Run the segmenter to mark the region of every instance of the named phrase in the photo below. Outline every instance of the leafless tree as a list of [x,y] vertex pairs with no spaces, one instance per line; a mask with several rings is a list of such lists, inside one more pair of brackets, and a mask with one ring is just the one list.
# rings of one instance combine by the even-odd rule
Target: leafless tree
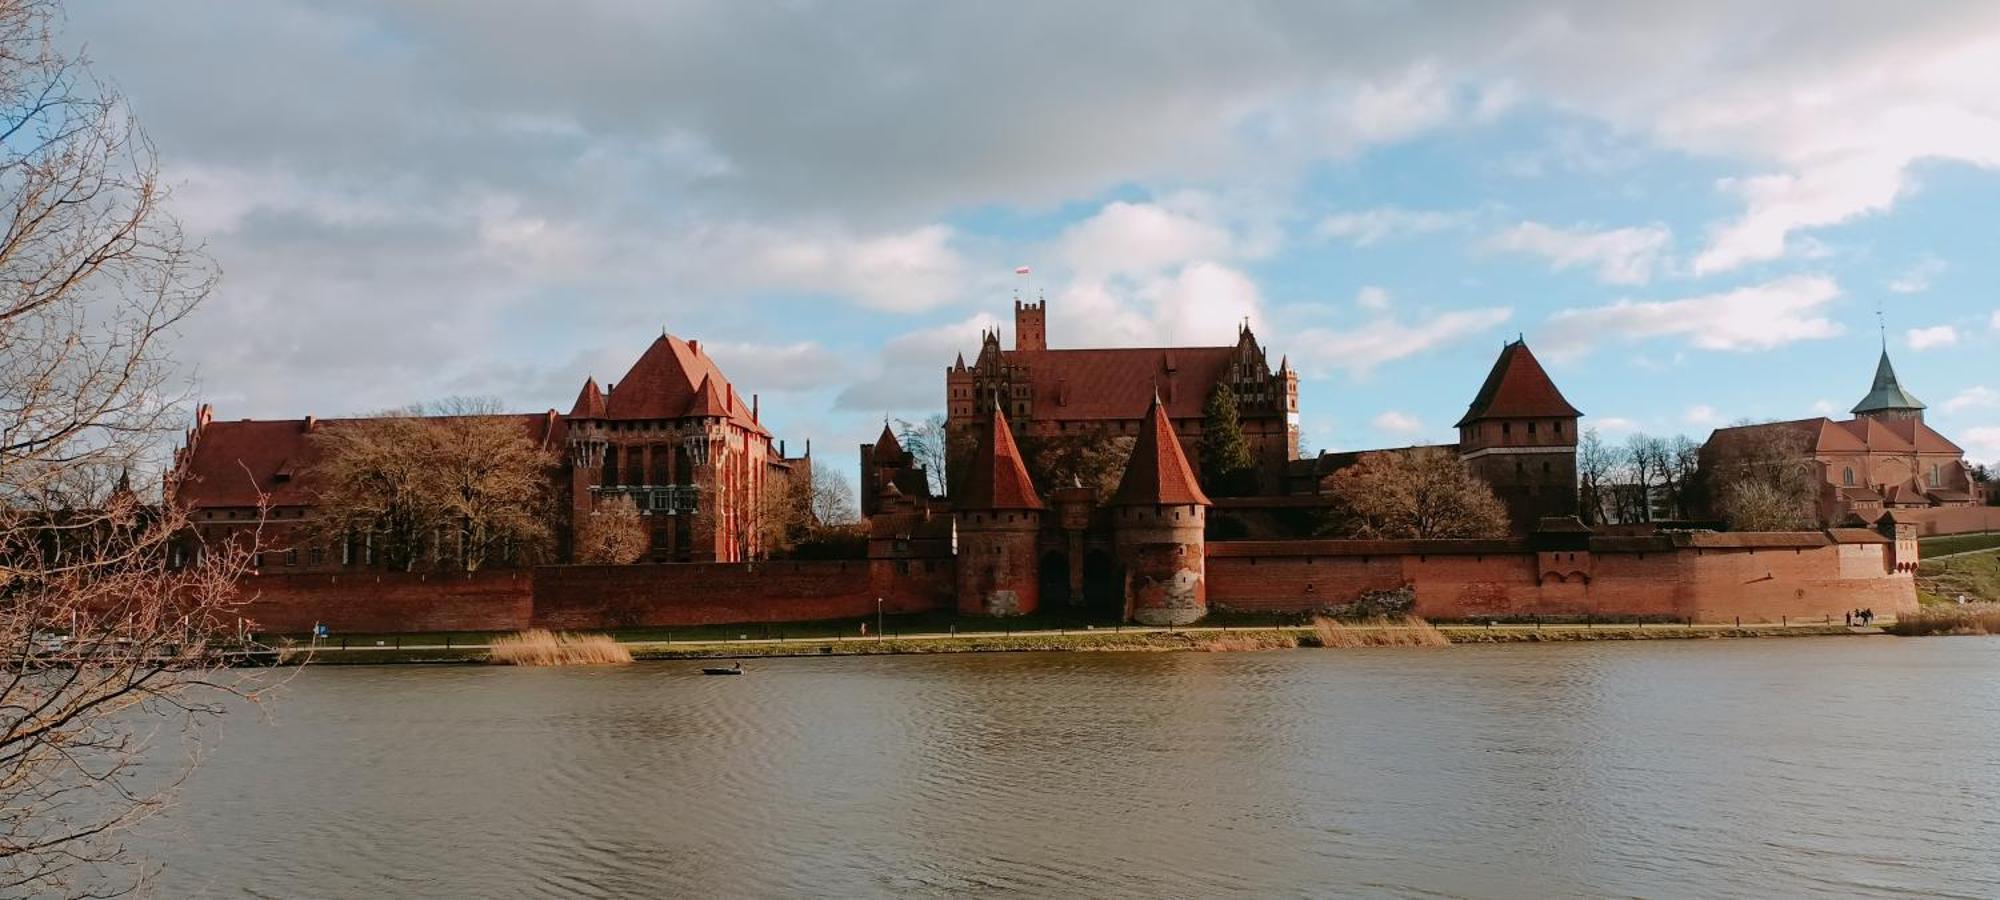
[[858,514],[852,487],[840,473],[824,463],[814,461],[807,490],[808,506],[812,523],[818,527],[850,525],[857,520]]
[[1821,487],[1809,435],[1780,424],[1754,428],[1735,428],[1719,433],[1709,450],[1706,467],[1699,478],[1712,500],[1713,512],[1726,520],[1732,529],[1743,531],[1786,531],[1812,528],[1819,524],[1816,501]]
[[[320,456],[310,474],[315,485],[318,515],[310,538],[335,544],[366,534],[384,566],[405,571],[436,565],[476,571],[497,555],[519,563],[546,559],[553,545],[553,451],[537,445],[521,417],[484,414],[428,416],[424,407],[358,420],[328,423],[312,436]],[[455,400],[450,408],[485,408]]]
[[1456,454],[1436,447],[1366,453],[1353,465],[1337,472],[1329,479],[1329,492],[1335,500],[1339,516],[1335,531],[1350,538],[1397,539],[1489,538],[1506,537],[1509,527],[1507,513],[1487,483],[1474,474]]
[[1117,489],[1135,442],[1133,437],[1113,434],[1106,430],[1091,430],[1078,433],[1024,436],[1018,442],[1031,478],[1038,489],[1046,493],[1062,488],[1079,485],[1093,489],[1099,503],[1106,502]]
[[0,234],[0,671],[0,894],[92,896],[127,888],[139,874],[117,839],[120,831],[162,807],[192,764],[188,754],[168,758],[154,742],[162,735],[195,735],[199,719],[219,712],[230,693],[252,694],[255,685],[223,666],[242,650],[235,585],[251,547],[239,541],[203,548],[171,496],[131,487],[132,475],[160,471],[159,450],[178,401],[166,346],[174,330],[209,293],[216,270],[165,212],[152,149],[118,97],[93,81],[84,62],[54,51],[50,29],[60,10],[41,0],[0,0],[0,196],[8,226]]
[[1580,517],[1589,525],[1603,524],[1608,521],[1607,506],[1611,499],[1612,479],[1620,464],[1620,451],[1604,442],[1595,428],[1585,431],[1578,443],[1577,454]]
[[586,564],[626,565],[640,560],[650,547],[651,537],[647,524],[631,495],[614,495],[599,503],[596,508],[574,524],[573,538],[576,562]]
[[949,456],[947,428],[947,418],[941,414],[935,414],[919,422],[896,420],[898,437],[905,450],[913,455],[917,464],[925,469],[930,492],[935,496],[943,496],[946,492],[946,484]]

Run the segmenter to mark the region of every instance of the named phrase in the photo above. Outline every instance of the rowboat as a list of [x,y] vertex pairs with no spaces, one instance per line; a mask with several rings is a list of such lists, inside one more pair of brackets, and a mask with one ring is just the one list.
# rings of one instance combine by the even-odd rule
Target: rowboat
[[701,670],[704,675],[741,675],[744,671],[740,662],[731,667],[706,667]]

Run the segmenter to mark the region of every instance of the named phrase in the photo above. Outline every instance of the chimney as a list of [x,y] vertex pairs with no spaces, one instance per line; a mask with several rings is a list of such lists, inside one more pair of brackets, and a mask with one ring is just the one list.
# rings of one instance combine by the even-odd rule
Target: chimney
[[310,433],[316,431],[317,421],[316,416],[309,415],[304,418],[304,431]]
[[760,403],[760,397],[758,393],[753,392],[752,403],[751,417],[753,421],[759,421]]
[[196,414],[196,425],[197,429],[204,427],[212,421],[213,417],[213,409],[211,404],[207,403],[203,403],[198,406]]
[[696,355],[700,355],[700,348],[699,341],[695,339],[691,339],[687,342],[690,349],[690,351]]

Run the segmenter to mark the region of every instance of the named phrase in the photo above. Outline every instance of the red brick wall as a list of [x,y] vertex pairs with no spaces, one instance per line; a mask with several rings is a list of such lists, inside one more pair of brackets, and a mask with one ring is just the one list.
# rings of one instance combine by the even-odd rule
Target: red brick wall
[[1367,591],[1410,587],[1416,592],[1416,614],[1439,620],[1521,616],[1657,616],[1713,622],[1840,618],[1846,610],[1868,606],[1880,614],[1915,609],[1914,583],[1908,574],[1889,573],[1884,563],[1885,544],[1853,544],[1768,548],[1688,548],[1592,553],[1588,578],[1563,577],[1567,564],[1545,574],[1535,553],[1506,547],[1440,552],[1435,545],[1381,543],[1368,553],[1331,542],[1209,544],[1208,595],[1211,608],[1236,611],[1299,612],[1348,604]]
[[954,572],[950,560],[932,560],[926,573],[923,560],[881,561],[854,560],[746,563],[544,567],[534,570],[532,623],[536,627],[577,630],[634,627],[668,627],[726,623],[807,621],[875,615],[879,596],[887,614],[910,613],[950,607]]
[[527,627],[532,610],[531,575],[523,570],[480,572],[469,576],[375,572],[301,575],[260,575],[247,577],[239,584],[240,596],[248,601],[241,613],[253,632],[303,634],[320,622],[336,633],[377,633],[443,631],[511,631]]
[[1896,509],[1892,511],[1896,521],[1916,524],[1920,535],[1926,536],[2000,530],[2000,507],[1947,507],[1927,509]]

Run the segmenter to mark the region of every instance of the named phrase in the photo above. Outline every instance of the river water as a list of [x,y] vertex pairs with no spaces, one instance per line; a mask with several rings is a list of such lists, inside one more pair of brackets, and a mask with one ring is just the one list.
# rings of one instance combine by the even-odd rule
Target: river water
[[593,669],[307,667],[284,687],[268,716],[232,715],[176,807],[129,842],[163,866],[162,896],[375,897],[873,896],[984,893],[1117,897],[1294,896],[2000,896],[2000,638],[1883,638],[1615,643],[1252,653],[1008,654],[752,661],[744,678],[704,678],[686,661]]

